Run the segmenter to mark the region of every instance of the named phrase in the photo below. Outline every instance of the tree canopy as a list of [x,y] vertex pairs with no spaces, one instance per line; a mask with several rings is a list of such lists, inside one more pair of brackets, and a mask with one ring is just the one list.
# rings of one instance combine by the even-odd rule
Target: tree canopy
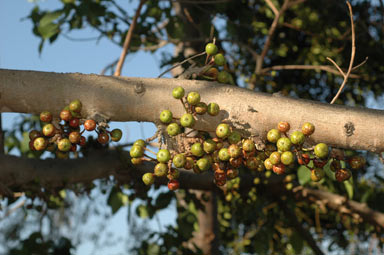
[[[45,49],[63,37],[71,38],[72,31],[91,28],[124,50],[113,63],[106,63],[100,75],[63,74],[0,69],[0,112],[23,112],[37,114],[47,109],[57,117],[69,100],[80,99],[83,104],[82,116],[95,119],[104,129],[109,121],[148,121],[156,124],[159,131],[147,140],[148,147],[155,151],[164,141],[172,150],[184,144],[182,140],[172,141],[158,117],[162,110],[171,108],[175,118],[181,118],[184,108],[170,96],[174,87],[181,86],[188,91],[198,91],[205,102],[218,102],[221,113],[197,117],[195,128],[205,137],[214,134],[217,124],[227,122],[243,136],[252,138],[256,145],[258,160],[266,161],[268,152],[267,133],[281,121],[289,122],[292,131],[300,129],[304,122],[315,123],[315,133],[308,138],[308,150],[313,150],[313,145],[323,142],[332,147],[332,161],[313,159],[310,164],[301,164],[301,152],[295,151],[298,159],[282,176],[261,168],[250,172],[250,164],[239,168],[239,175],[220,186],[216,170],[198,174],[190,170],[180,170],[180,190],[170,191],[163,187],[169,182],[166,177],[156,178],[154,186],[146,186],[142,180],[143,174],[153,172],[156,163],[149,161],[139,165],[132,164],[132,155],[127,150],[134,144],[102,145],[90,137],[84,147],[64,160],[57,154],[51,158],[42,158],[42,153],[31,151],[29,132],[34,129],[41,130],[43,124],[38,116],[25,117],[13,130],[6,131],[2,143],[0,190],[6,216],[22,206],[22,216],[50,222],[48,231],[37,230],[27,237],[21,237],[21,231],[29,226],[26,221],[10,222],[4,230],[4,239],[0,239],[9,254],[71,254],[83,239],[63,234],[62,229],[69,225],[73,218],[77,221],[92,214],[93,207],[76,211],[75,202],[79,198],[87,204],[93,204],[86,198],[103,199],[114,214],[123,206],[133,206],[137,216],[128,216],[136,241],[130,248],[132,254],[310,254],[375,252],[380,253],[383,245],[384,209],[379,201],[384,196],[382,166],[384,146],[383,129],[384,111],[365,108],[369,99],[377,99],[383,96],[384,22],[384,1],[351,1],[351,9],[345,1],[323,0],[316,1],[296,0],[208,0],[130,1],[135,11],[127,10],[125,1],[109,0],[61,0],[59,9],[43,10],[37,2],[27,18],[33,25],[33,33],[42,40],[37,50],[43,55]],[[120,77],[125,56],[140,51],[160,52],[167,45],[173,45],[174,52],[162,52],[161,67],[177,79],[157,79]],[[131,217],[156,218],[160,210],[176,205],[177,223],[156,231],[132,222]],[[206,56],[206,43],[214,43],[226,58],[222,68],[218,57]],[[340,162],[338,169],[352,169],[351,179],[340,181],[333,162]],[[210,69],[215,63],[228,75],[224,83]],[[315,183],[313,175],[318,167],[326,177]],[[185,109],[196,114],[196,106],[183,104]],[[7,155],[12,150],[20,151],[21,157]],[[339,97],[334,97],[345,82]],[[34,97],[17,100],[26,94]],[[366,160],[365,166],[355,165]]]

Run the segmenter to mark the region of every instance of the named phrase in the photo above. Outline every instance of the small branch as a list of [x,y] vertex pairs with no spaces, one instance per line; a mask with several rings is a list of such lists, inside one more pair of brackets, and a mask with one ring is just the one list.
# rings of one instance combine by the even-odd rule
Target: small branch
[[[337,99],[340,95],[345,85],[352,70],[354,60],[355,56],[356,47],[355,46],[355,29],[354,25],[352,8],[349,2],[347,0],[346,4],[347,3],[349,11],[350,17],[351,26],[352,36],[352,42],[351,57],[350,62],[347,73],[346,74],[342,73],[344,77],[344,79],[337,93],[333,99],[332,100],[330,104],[333,104]],[[341,70],[333,60],[332,62],[337,68]],[[329,58],[326,59],[330,60]]]
[[199,53],[188,58],[179,63],[176,64],[170,68],[161,73],[157,78],[161,78],[163,75],[177,67],[187,62],[192,59],[206,54],[205,50],[204,52]]
[[364,65],[368,60],[368,56],[367,56],[364,61],[363,61],[359,64],[352,68],[352,71],[357,69]]
[[275,16],[279,15],[279,12],[276,7],[272,2],[271,0],[265,0],[268,5],[271,9],[275,15]]
[[290,223],[294,228],[301,236],[313,250],[314,254],[319,255],[324,255],[324,254],[317,244],[315,240],[313,238],[311,233],[302,226],[302,225],[297,219],[296,215],[287,207],[283,201],[279,200],[278,199],[279,206],[287,217]]
[[130,45],[134,29],[136,25],[138,17],[139,17],[141,9],[146,0],[141,0],[137,9],[135,15],[127,33],[124,43],[122,52],[121,53],[120,58],[117,64],[116,70],[115,71],[114,76],[120,76],[123,65]]
[[2,126],[2,115],[0,112],[0,155],[3,154],[4,154],[4,132]]

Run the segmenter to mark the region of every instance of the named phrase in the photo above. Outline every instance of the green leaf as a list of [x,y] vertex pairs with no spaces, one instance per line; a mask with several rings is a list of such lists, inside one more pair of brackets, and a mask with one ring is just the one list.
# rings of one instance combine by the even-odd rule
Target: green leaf
[[128,196],[124,194],[116,188],[114,186],[111,191],[107,201],[107,204],[111,207],[112,211],[113,215],[114,214],[119,210],[121,206],[126,205],[128,201]]
[[304,185],[310,181],[311,179],[310,175],[311,175],[310,169],[305,166],[300,166],[298,169],[298,174],[297,172],[298,178],[298,180],[301,185]]
[[155,205],[156,209],[163,209],[167,207],[170,203],[172,199],[174,196],[174,192],[170,191],[171,192],[161,193],[160,193],[158,197],[156,199]]
[[39,25],[39,27],[44,27],[51,24],[51,23],[62,15],[62,11],[56,11],[54,12],[49,12],[44,15],[41,19]]
[[350,180],[344,181],[344,185],[348,194],[349,199],[352,199],[353,197],[354,189],[353,191],[352,177]]
[[301,254],[301,252],[303,248],[304,245],[303,240],[300,235],[296,232],[293,232],[292,236],[290,238],[290,242],[292,246],[295,251],[296,254]]
[[139,217],[143,218],[147,218],[149,217],[149,213],[146,206],[142,205],[139,205],[136,209],[136,213]]
[[59,29],[59,25],[58,24],[50,23],[44,26],[41,26],[41,24],[38,28],[38,31],[40,35],[41,35],[43,39],[47,39],[58,33]]

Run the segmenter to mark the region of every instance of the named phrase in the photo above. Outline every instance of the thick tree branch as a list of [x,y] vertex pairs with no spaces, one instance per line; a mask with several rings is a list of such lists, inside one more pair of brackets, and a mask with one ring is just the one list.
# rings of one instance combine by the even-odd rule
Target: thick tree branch
[[[121,182],[128,181],[133,178],[140,181],[142,174],[149,172],[153,172],[154,163],[146,162],[137,166],[133,166],[121,160],[122,158],[129,162],[129,153],[125,151],[121,152],[115,151],[93,151],[85,158],[66,160],[48,159],[44,160],[24,158],[6,155],[0,155],[0,184],[9,187],[17,187],[38,180],[41,185],[51,187],[56,187],[73,183],[88,183],[100,178],[105,178],[112,175]],[[384,228],[384,214],[369,208],[366,204],[346,199],[345,197],[325,191],[306,188],[298,186],[291,192],[297,200],[304,200],[315,203],[320,203],[333,210],[355,217],[359,217],[363,220],[377,226]],[[208,172],[201,174],[196,174],[189,170],[180,170],[180,187],[186,189],[204,190],[209,191],[217,189],[213,182],[213,172]],[[280,195],[287,192],[284,187],[281,176],[274,175],[268,179],[267,190],[275,195]],[[247,176],[241,176],[240,188],[246,190],[253,186],[253,179],[248,174]],[[166,185],[168,181],[166,178],[157,178],[156,183]]]
[[247,134],[251,134],[264,139],[269,129],[274,128],[279,121],[288,121],[291,125],[291,131],[299,130],[304,122],[312,122],[316,127],[316,131],[308,140],[312,143],[323,142],[335,147],[365,150],[376,152],[384,151],[384,130],[381,126],[384,121],[384,111],[327,104],[311,101],[254,92],[229,85],[218,84],[214,82],[190,80],[135,78],[76,74],[65,74],[42,72],[8,70],[0,69],[0,112],[18,112],[38,114],[46,109],[57,115],[64,106],[74,99],[79,98],[84,104],[82,115],[86,117],[94,117],[101,114],[115,121],[142,121],[157,122],[161,111],[165,109],[171,109],[175,117],[179,118],[184,112],[178,101],[172,99],[171,92],[174,87],[182,85],[188,91],[196,91],[200,93],[203,101],[219,103],[221,110],[217,117],[205,116],[200,116],[195,128],[206,131],[214,131],[219,123],[224,120],[231,123],[234,128],[240,129]]

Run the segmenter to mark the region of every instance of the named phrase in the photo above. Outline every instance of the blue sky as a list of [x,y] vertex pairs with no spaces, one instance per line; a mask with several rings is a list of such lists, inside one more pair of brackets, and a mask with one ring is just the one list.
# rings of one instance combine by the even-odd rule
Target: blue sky
[[[52,45],[46,44],[40,56],[38,52],[39,39],[32,32],[32,23],[28,20],[21,20],[29,14],[34,4],[26,0],[0,0],[0,68],[9,69],[61,72],[99,73],[108,64],[120,56],[121,49],[104,38],[99,41],[74,42],[61,37]],[[155,77],[162,72],[159,67],[160,54],[153,55],[141,52],[134,54],[129,54],[122,71],[122,75],[134,77]],[[150,137],[155,131],[154,124],[142,123],[115,123],[111,124],[112,128],[118,127],[123,129],[124,133],[121,143],[129,142],[135,139]],[[112,233],[126,240],[129,236],[127,229],[127,208],[121,208],[117,214],[108,221],[103,232]],[[78,247],[77,254],[124,254],[125,245],[123,241],[106,250],[101,248],[94,251],[92,243],[86,242]],[[162,211],[159,215],[162,226],[174,222],[175,214],[173,208]],[[18,115],[5,112],[2,116],[4,129],[10,129]],[[80,32],[75,32],[70,35],[75,38],[91,38],[97,35],[93,30],[87,29]],[[58,0],[38,1],[41,8],[52,9],[61,4]],[[132,13],[136,7],[136,1],[120,1],[122,6],[126,7],[126,10]],[[100,219],[94,218],[81,228],[90,227]],[[150,221],[149,225],[157,229],[158,227],[156,221]],[[105,199],[100,198],[97,203],[102,203]],[[166,50],[173,50],[169,46]]]

